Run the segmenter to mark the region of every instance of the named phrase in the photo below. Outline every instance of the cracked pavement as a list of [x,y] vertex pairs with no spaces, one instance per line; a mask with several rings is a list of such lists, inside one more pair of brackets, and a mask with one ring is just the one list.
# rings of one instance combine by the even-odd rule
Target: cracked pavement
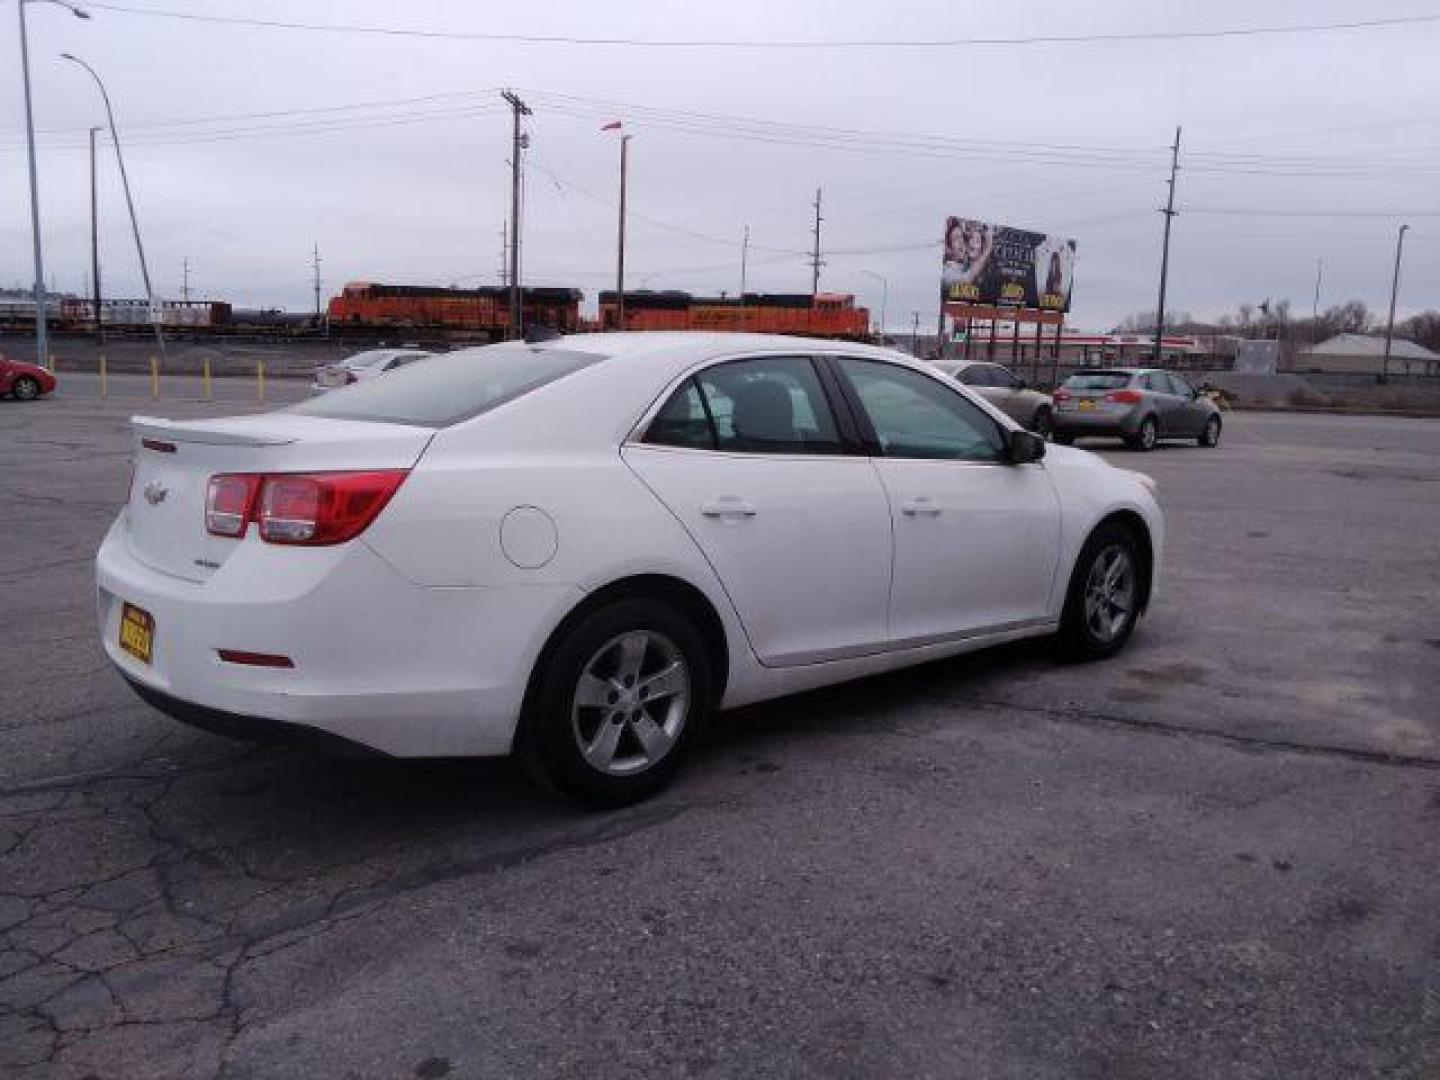
[[29,406],[0,401],[0,876],[0,1075],[27,1078],[670,1076],[1151,1077],[1440,1076],[1440,620],[1435,611],[1440,525],[1440,423],[1232,413],[1221,451],[1174,446],[1145,457],[1105,447],[1110,460],[1155,474],[1171,531],[1164,591],[1127,653],[1103,666],[1066,666],[1032,643],[942,663],[722,716],[679,784],[649,804],[610,814],[590,814],[534,794],[505,762],[363,762],[235,743],[181,727],[140,703],[108,668],[94,637],[90,559],[126,488],[125,419],[132,410],[187,417],[225,410],[182,400],[152,404],[121,377],[106,404],[76,392]]

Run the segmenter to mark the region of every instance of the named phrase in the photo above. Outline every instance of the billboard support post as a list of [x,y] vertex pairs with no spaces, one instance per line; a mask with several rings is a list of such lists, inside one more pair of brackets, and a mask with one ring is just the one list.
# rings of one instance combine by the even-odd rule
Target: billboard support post
[[964,361],[968,363],[971,355],[971,341],[973,334],[973,321],[968,315],[965,319],[965,338],[963,354]]
[[998,320],[994,317],[995,313],[992,311],[990,322],[990,330],[987,348],[987,360],[993,362],[995,357]]
[[1039,372],[1043,346],[1043,334],[1044,324],[1037,322],[1035,329],[1035,349],[1032,368],[1032,384],[1039,383]]

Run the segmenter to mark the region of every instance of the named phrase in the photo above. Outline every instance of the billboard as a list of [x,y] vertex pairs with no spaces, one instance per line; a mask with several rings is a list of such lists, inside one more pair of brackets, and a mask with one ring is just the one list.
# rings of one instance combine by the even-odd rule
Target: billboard
[[1070,309],[1076,246],[1075,240],[971,219],[949,217],[945,225],[942,271],[942,300],[946,302],[1026,308],[1065,312]]

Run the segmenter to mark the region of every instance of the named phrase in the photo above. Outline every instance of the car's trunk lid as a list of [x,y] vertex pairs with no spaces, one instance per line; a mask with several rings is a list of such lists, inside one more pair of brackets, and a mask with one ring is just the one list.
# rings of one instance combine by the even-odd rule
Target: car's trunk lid
[[205,525],[205,500],[210,477],[222,473],[283,473],[412,468],[435,433],[428,428],[277,413],[194,421],[174,421],[145,417],[131,419],[135,435],[135,469],[124,520],[128,546],[137,559],[155,570],[199,583],[220,568],[241,540],[210,535]]

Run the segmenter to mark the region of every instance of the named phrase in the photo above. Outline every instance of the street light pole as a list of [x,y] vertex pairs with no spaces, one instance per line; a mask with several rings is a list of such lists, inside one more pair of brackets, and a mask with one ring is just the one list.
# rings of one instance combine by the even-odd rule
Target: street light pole
[[77,17],[88,20],[90,16],[82,9],[64,0],[17,0],[21,54],[22,79],[24,92],[33,250],[37,364],[45,367],[48,357],[48,330],[46,318],[46,291],[42,249],[36,151],[34,134],[32,95],[28,59],[28,45],[25,16],[26,2],[49,2],[65,8]]
[[624,285],[628,164],[628,143],[632,136],[623,133],[620,138],[620,177],[617,260],[617,326],[618,330],[625,330],[625,308]]
[[92,126],[89,131],[91,206],[91,244],[93,311],[97,343],[103,345],[104,337],[101,316],[102,292],[98,251],[98,205],[97,180],[96,135],[103,129]]
[[1404,236],[1409,227],[1408,224],[1400,224],[1398,233],[1388,317],[1380,382],[1388,382],[1388,367],[1391,354],[1395,312],[1396,307]]
[[110,99],[103,82],[98,74],[89,64],[69,53],[61,53],[62,58],[70,61],[85,69],[94,80],[100,92],[107,114],[109,128],[115,148],[131,225],[142,274],[150,317],[162,359],[166,358],[166,348],[162,330],[155,307],[155,300],[125,164]]

